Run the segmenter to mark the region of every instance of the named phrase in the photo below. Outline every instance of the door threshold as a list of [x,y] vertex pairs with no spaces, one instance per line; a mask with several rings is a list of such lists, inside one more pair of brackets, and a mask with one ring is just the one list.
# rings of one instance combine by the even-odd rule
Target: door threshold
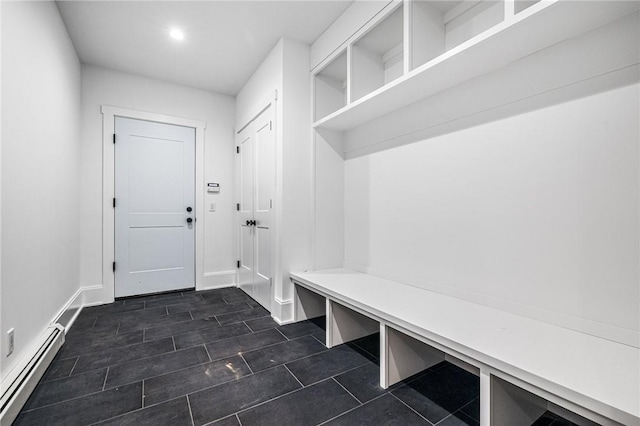
[[195,292],[195,285],[194,287],[190,287],[179,289],[159,292],[147,293],[136,295],[117,297],[116,296],[115,301],[126,300],[140,298],[145,297],[162,295],[166,295],[184,292]]

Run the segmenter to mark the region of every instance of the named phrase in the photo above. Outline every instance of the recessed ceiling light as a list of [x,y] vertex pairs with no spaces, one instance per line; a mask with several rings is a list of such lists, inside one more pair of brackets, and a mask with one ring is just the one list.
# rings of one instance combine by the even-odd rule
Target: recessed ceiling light
[[179,40],[183,40],[184,38],[184,34],[180,29],[174,28],[170,30],[170,36],[174,39]]

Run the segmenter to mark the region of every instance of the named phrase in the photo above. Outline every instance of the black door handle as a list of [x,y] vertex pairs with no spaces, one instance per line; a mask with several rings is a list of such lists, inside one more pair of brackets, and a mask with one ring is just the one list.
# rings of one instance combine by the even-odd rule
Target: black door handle
[[251,226],[251,221],[249,220],[246,221],[246,226]]
[[193,219],[192,218],[188,218],[186,219],[187,223],[192,223],[193,221]]
[[186,210],[188,212],[192,212],[192,207],[187,207]]

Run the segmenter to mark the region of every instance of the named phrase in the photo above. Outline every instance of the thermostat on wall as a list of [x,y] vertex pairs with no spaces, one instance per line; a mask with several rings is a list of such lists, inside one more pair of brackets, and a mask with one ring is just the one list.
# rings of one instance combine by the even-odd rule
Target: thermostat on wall
[[212,193],[219,193],[220,191],[220,185],[217,183],[208,183],[207,186],[207,192]]

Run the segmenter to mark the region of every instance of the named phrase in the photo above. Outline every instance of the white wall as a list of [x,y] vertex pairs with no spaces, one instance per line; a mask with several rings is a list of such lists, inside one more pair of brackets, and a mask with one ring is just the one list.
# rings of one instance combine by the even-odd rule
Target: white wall
[[289,271],[309,269],[311,262],[311,207],[312,191],[311,180],[312,170],[311,166],[310,101],[308,73],[309,59],[309,46],[291,39],[281,39],[261,64],[236,97],[236,128],[241,128],[263,108],[277,89],[278,97],[276,105],[276,133],[278,154],[277,187],[279,204],[275,207],[278,238],[278,253],[272,253],[276,258],[273,276],[274,287],[273,292],[272,314],[279,322],[287,322],[293,319],[292,304],[293,290],[288,275]]
[[[204,284],[208,287],[235,283],[235,237],[232,226],[235,208],[233,178],[234,145],[233,140],[234,98],[227,96],[87,65],[82,66],[82,111],[81,222],[81,281],[84,286],[100,285],[102,281],[102,118],[100,110],[101,105],[106,105],[206,122],[205,139],[205,182],[220,182],[220,194],[205,194],[204,243]],[[218,204],[215,212],[208,211],[211,202]]]
[[3,380],[23,356],[30,356],[29,349],[79,288],[79,163],[80,77],[81,67],[54,2],[3,2],[2,7],[2,188],[2,247],[1,330],[3,339],[8,328],[15,328],[15,352],[7,359],[2,347],[1,375]]
[[345,162],[346,263],[357,268],[419,286],[578,328],[629,343],[639,331],[639,195],[640,85],[635,84],[495,122],[350,160]]

